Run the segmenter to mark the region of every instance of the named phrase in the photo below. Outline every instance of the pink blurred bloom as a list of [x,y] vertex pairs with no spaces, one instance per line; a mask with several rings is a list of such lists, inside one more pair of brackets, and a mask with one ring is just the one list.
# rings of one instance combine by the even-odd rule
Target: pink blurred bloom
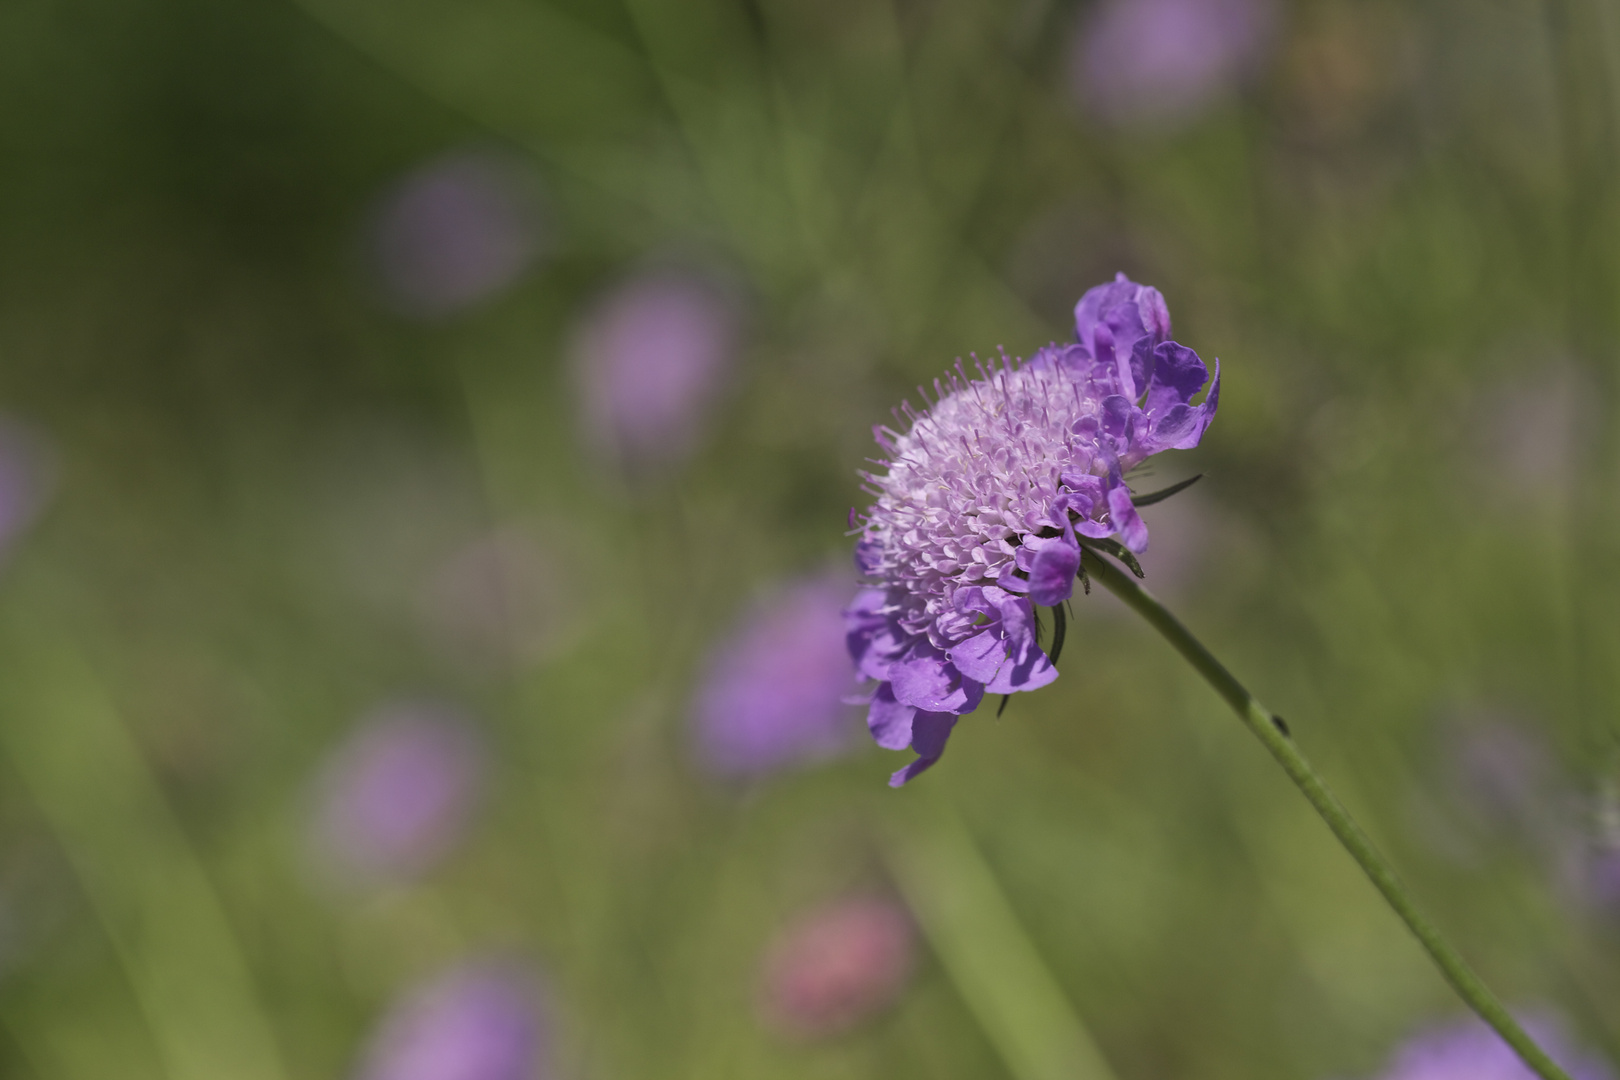
[[814,911],[786,928],[769,949],[764,962],[759,1001],[762,1018],[769,1027],[789,1038],[807,1040],[830,1037],[849,1030],[895,1003],[909,981],[916,963],[915,929],[907,911],[895,902],[878,898],[847,899]]

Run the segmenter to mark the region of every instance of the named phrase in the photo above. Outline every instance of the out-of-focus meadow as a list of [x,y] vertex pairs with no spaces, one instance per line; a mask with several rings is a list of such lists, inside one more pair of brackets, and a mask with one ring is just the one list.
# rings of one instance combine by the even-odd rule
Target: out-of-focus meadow
[[1166,646],[1107,596],[1078,597],[1057,684],[965,719],[938,767],[898,792],[855,707],[837,612],[855,584],[846,525],[877,422],[961,356],[1017,354],[1070,335],[1074,300],[1119,270],[1163,290],[1180,340],[1223,365],[1221,413],[1197,451],[1161,456],[1148,488],[1205,472],[1197,487],[1149,511],[1148,581],[1288,723],[1444,927],[1497,990],[1599,1075],[1620,1058],[1620,460],[1614,425],[1620,314],[1620,21],[1607,1],[972,0],[12,0],[0,15],[0,1075],[38,1080],[618,1080],[908,1077],[1043,1080],[1472,1077],[1390,1063],[1462,1015],[1448,988],[1280,772]]

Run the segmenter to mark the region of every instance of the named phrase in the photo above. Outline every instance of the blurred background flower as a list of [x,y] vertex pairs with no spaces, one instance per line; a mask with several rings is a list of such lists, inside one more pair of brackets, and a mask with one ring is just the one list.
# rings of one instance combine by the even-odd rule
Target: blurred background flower
[[[1473,1018],[1436,1026],[1411,1038],[1398,1049],[1387,1069],[1379,1074],[1379,1080],[1534,1080],[1535,1074],[1481,1021]],[[1539,1043],[1575,1080],[1610,1080],[1615,1074],[1604,1063],[1571,1045],[1557,1022],[1543,1015],[1522,1021]]]
[[1275,36],[1276,9],[1271,0],[1102,0],[1086,11],[1072,47],[1070,78],[1074,96],[1102,120],[1118,127],[1172,127],[1189,120],[1258,71]]
[[371,224],[368,249],[376,279],[387,300],[403,314],[426,320],[452,315],[492,297],[513,284],[545,250],[546,239],[536,180],[517,157],[485,151],[462,149],[421,165],[406,176],[380,201]]
[[547,1035],[538,988],[531,975],[513,962],[483,960],[464,963],[412,989],[390,1009],[370,1043],[355,1080],[544,1080],[554,1074],[546,1067]]
[[319,779],[310,846],[325,873],[340,881],[371,885],[409,881],[427,872],[454,849],[465,834],[478,801],[485,767],[483,746],[464,716],[452,708],[431,702],[405,701],[382,706],[367,715],[329,757]]
[[852,579],[845,575],[828,574],[784,583],[753,606],[712,650],[699,678],[691,709],[698,763],[718,776],[762,775],[794,765],[826,759],[848,749],[861,728],[859,711],[845,700],[856,694],[855,672],[846,647],[842,611],[853,593]]
[[615,461],[635,469],[666,469],[683,461],[695,449],[711,411],[732,376],[739,331],[737,305],[713,282],[689,271],[659,270],[640,274],[621,282],[597,300],[575,333],[574,360],[581,393],[581,419],[591,442]]
[[759,1006],[762,1018],[771,1029],[790,1039],[813,1040],[837,1036],[876,1016],[895,1003],[907,985],[916,963],[916,934],[908,912],[896,902],[878,897],[853,897],[833,902],[803,915],[782,929],[766,953],[761,979]]

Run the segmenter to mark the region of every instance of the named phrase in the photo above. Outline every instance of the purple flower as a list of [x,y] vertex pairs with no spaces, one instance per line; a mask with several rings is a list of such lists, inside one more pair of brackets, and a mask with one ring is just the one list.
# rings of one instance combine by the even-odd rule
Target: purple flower
[[786,928],[767,952],[761,980],[759,1006],[762,1019],[770,1028],[793,1039],[808,1040],[828,1037],[848,1030],[892,1004],[906,986],[915,964],[915,931],[908,913],[899,904],[880,898],[847,899],[815,911]]
[[461,715],[443,706],[408,701],[382,707],[363,720],[358,729],[333,753],[322,774],[312,842],[320,863],[337,878],[361,884],[378,884],[410,880],[426,872],[458,844],[471,818],[484,770],[483,747]]
[[1082,23],[1074,45],[1071,66],[1073,91],[1100,118],[1112,124],[1170,126],[1193,116],[1205,103],[1250,75],[1264,57],[1273,36],[1275,14],[1271,0],[1102,0]]
[[620,462],[632,466],[670,465],[684,459],[694,448],[706,417],[732,365],[738,331],[736,306],[711,282],[690,274],[666,271],[645,274],[623,283],[599,302],[578,331],[574,352],[582,396],[583,418],[591,439]]
[[534,182],[514,160],[488,153],[464,151],[444,156],[413,171],[384,199],[372,221],[370,251],[375,272],[388,300],[404,314],[431,319],[455,314],[505,289],[536,259],[542,245],[541,215]]
[[752,610],[711,655],[692,704],[700,760],[710,771],[724,775],[748,775],[772,771],[796,763],[830,757],[849,745],[853,721],[846,699],[854,688],[844,641],[842,610],[846,591],[838,577],[827,575],[788,585]]
[[465,964],[416,989],[391,1010],[370,1045],[356,1074],[358,1080],[542,1080],[547,1073],[542,1060],[546,1039],[538,990],[525,971],[509,963],[487,961]]
[[[1481,1021],[1473,1017],[1430,1029],[1408,1040],[1395,1055],[1389,1067],[1379,1075],[1379,1080],[1536,1080],[1533,1073],[1501,1038]],[[1583,1055],[1567,1040],[1560,1025],[1549,1017],[1520,1018],[1524,1027],[1542,1048],[1576,1080],[1612,1080],[1614,1074],[1599,1060]]]
[[857,567],[876,582],[860,592],[845,613],[848,646],[862,677],[878,681],[870,699],[869,726],[880,747],[915,750],[920,757],[890,780],[897,787],[935,763],[958,716],[973,711],[984,695],[1034,690],[1058,675],[1035,639],[1035,605],[1057,605],[1071,595],[1080,558],[1079,536],[1103,538],[1116,534],[1133,552],[1147,549],[1147,528],[1134,507],[1122,474],[1162,450],[1194,447],[1217,411],[1219,367],[1203,404],[1190,403],[1209,375],[1196,353],[1170,340],[1170,319],[1161,294],[1121,276],[1087,292],[1076,307],[1076,345],[1043,347],[1027,364],[1001,360],[969,377],[961,367],[934,385],[938,400],[923,412],[901,405],[911,427],[903,435],[883,426],[875,430],[888,472],[862,474],[878,501],[867,511],[856,551]]

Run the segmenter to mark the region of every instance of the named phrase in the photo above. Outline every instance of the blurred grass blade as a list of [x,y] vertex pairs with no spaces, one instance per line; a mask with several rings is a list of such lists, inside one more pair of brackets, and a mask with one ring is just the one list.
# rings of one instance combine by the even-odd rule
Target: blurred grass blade
[[169,1076],[175,1080],[281,1080],[285,1076],[272,1035],[252,987],[248,969],[215,891],[131,736],[76,648],[14,610],[0,629],[0,746],[64,849],[125,970]]
[[952,981],[1016,1080],[1115,1080],[1115,1076],[1016,917],[1000,887],[954,808],[941,796],[916,790],[905,793],[907,808],[889,835],[886,850],[890,870]]

